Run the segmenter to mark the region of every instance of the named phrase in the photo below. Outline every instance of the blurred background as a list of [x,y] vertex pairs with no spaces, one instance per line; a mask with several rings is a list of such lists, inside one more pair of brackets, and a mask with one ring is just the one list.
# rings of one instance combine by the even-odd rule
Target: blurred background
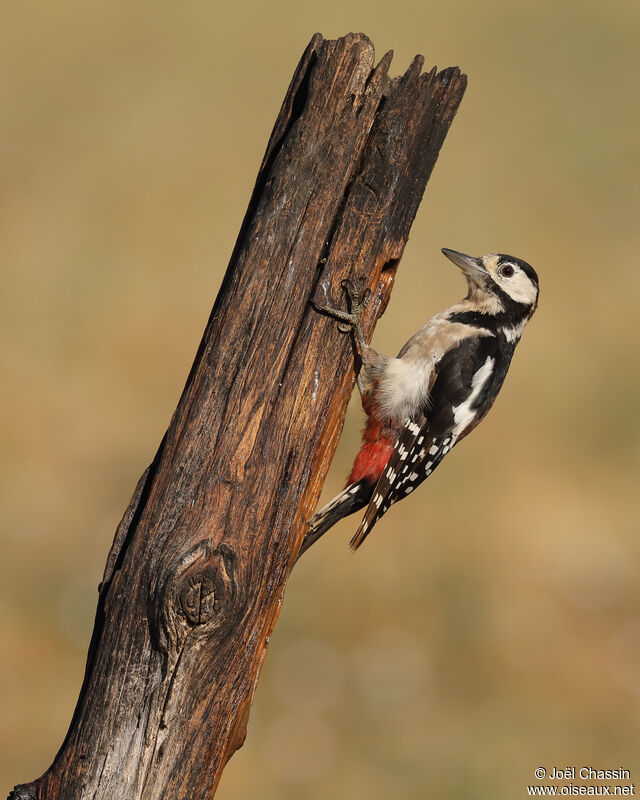
[[[65,735],[78,694],[106,552],[138,477],[152,458],[178,400],[247,205],[264,148],[297,61],[315,30],[330,38],[361,29],[373,39],[378,56],[394,47],[393,74],[401,74],[418,51],[430,66],[461,65],[470,85],[431,179],[398,274],[392,301],[374,336],[377,349],[393,354],[426,318],[465,294],[462,276],[438,253],[441,245],[473,253],[508,252],[532,262],[541,276],[542,298],[493,413],[424,486],[385,517],[356,558],[346,548],[357,519],[345,521],[302,560],[291,578],[258,688],[245,744],[227,766],[218,795],[222,798],[483,798],[523,798],[537,766],[627,767],[640,782],[640,609],[638,515],[639,441],[639,135],[640,5],[634,0],[404,2],[327,0],[314,8],[288,0],[265,4],[69,2],[62,5],[21,3],[4,6],[0,28],[0,358],[1,538],[0,549],[0,793],[45,771]],[[358,444],[363,413],[354,399],[323,498],[340,489]]]

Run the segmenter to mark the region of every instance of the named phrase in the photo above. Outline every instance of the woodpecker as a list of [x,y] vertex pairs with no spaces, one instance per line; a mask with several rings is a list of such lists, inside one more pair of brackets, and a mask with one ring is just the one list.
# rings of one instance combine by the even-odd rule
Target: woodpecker
[[361,292],[352,281],[342,281],[350,304],[350,312],[316,304],[316,309],[338,320],[342,331],[352,331],[362,367],[357,380],[367,418],[363,441],[344,490],[309,520],[309,529],[302,548],[306,549],[340,519],[365,507],[366,512],[349,546],[355,551],[392,504],[408,495],[434,471],[451,449],[475,428],[492,406],[506,376],[515,348],[538,303],[539,283],[535,270],[521,259],[502,254],[488,254],[477,258],[443,247],[442,253],[463,271],[469,288],[465,298],[432,318],[411,337],[395,358],[378,353],[365,340],[359,319],[370,298],[370,291]]

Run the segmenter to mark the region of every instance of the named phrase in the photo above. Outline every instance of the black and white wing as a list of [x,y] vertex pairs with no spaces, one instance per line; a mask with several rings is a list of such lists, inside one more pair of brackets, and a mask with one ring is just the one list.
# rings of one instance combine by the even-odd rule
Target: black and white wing
[[361,524],[349,545],[354,550],[360,546],[375,524],[393,504],[410,493],[431,474],[457,442],[471,430],[487,412],[495,397],[497,342],[493,336],[479,336],[465,339],[445,354],[436,367],[427,409],[405,422],[389,460],[377,483]]
[[386,512],[392,504],[408,495],[433,472],[455,443],[455,439],[451,434],[436,439],[429,435],[429,422],[423,417],[417,420],[411,419],[406,421],[395,448],[375,488],[361,524],[350,543],[350,547],[354,550],[360,546],[375,524]]

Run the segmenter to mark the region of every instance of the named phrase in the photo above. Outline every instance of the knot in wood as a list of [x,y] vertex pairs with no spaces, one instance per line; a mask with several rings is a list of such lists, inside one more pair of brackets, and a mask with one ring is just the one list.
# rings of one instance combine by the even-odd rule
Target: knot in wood
[[232,628],[239,616],[236,571],[236,559],[232,550],[224,544],[214,548],[210,540],[198,544],[185,555],[177,558],[167,567],[163,580],[154,581],[151,592],[153,609],[151,614],[153,639],[159,650],[166,652],[180,648],[188,635],[199,633],[220,638]]
[[233,592],[232,580],[227,572],[224,557],[219,551],[214,551],[213,556],[215,562],[207,564],[204,568],[186,572],[182,580],[182,585],[179,592],[179,601],[182,612],[190,625],[198,625],[210,622],[216,614],[221,613]]

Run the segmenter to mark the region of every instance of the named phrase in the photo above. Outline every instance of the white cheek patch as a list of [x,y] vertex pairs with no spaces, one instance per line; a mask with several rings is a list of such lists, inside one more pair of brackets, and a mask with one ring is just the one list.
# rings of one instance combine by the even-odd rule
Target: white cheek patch
[[512,278],[503,278],[498,276],[496,279],[499,285],[511,298],[517,302],[529,305],[533,305],[537,297],[537,289],[533,283],[524,271],[518,270]]
[[471,392],[465,401],[452,409],[454,417],[455,427],[453,432],[455,437],[459,436],[474,418],[476,413],[473,409],[475,402],[492,373],[495,360],[491,357],[487,357],[485,363],[477,370],[472,379]]

